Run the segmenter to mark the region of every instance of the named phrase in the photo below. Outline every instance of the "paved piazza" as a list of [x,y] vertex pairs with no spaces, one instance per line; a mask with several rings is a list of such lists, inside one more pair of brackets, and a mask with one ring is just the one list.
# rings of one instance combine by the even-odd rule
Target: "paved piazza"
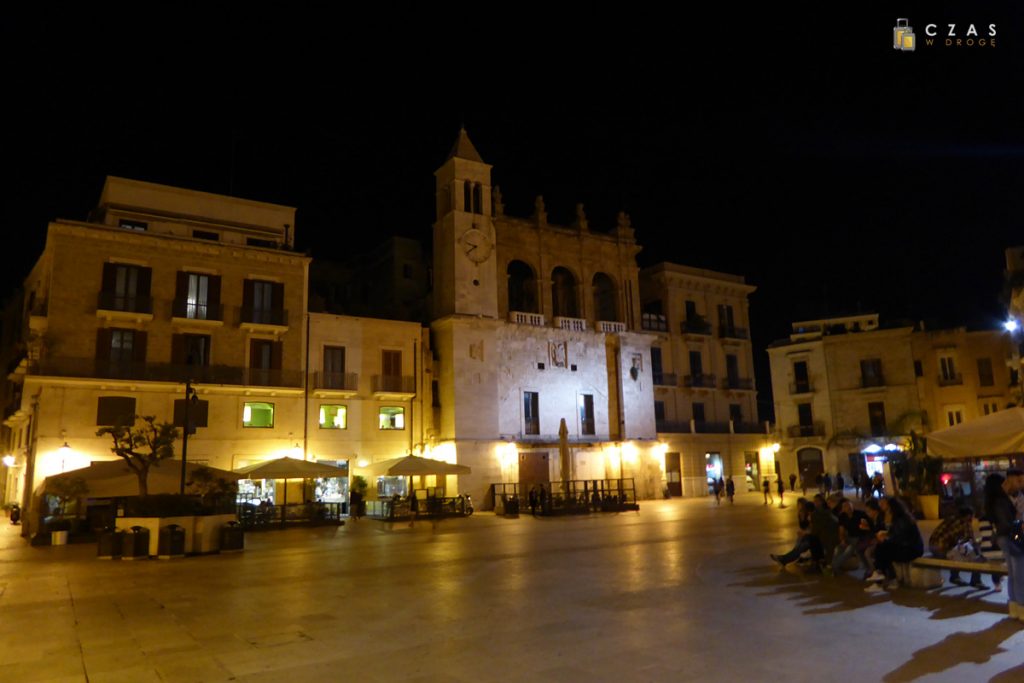
[[7,524],[0,533],[0,682],[289,681],[670,681],[693,680],[1024,681],[1024,624],[1004,618],[1005,595],[950,588],[929,592],[901,589],[890,597],[867,597],[854,579],[821,579],[775,568],[767,556],[790,545],[795,525],[793,509],[766,509],[752,493],[731,507],[707,499],[645,502],[640,512],[571,519],[505,519],[486,514],[439,524],[387,525],[366,519],[339,529],[304,529],[248,535],[246,553],[171,561],[113,562],[95,560],[95,546],[28,548]]

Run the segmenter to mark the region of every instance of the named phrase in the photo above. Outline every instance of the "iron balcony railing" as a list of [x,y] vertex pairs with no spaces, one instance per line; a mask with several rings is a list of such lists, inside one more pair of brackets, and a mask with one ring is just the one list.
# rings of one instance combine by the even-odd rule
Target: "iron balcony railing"
[[358,373],[330,372],[317,372],[314,379],[314,386],[318,389],[354,391],[358,389]]
[[729,422],[696,421],[695,419],[694,424],[697,433],[730,433]]
[[677,375],[673,373],[653,373],[653,384],[660,386],[677,386]]
[[794,395],[799,394],[813,393],[814,391],[813,385],[809,382],[796,382],[789,385],[790,394]]
[[288,315],[286,310],[282,309],[266,309],[250,307],[240,307],[239,312],[239,319],[241,323],[256,324],[262,324],[280,326],[288,326]]
[[98,296],[97,306],[98,310],[152,314],[153,310],[153,301],[152,297],[131,294],[127,295],[114,292],[101,291]]
[[692,320],[687,319],[681,323],[681,332],[685,334],[710,335],[712,334],[712,325],[705,320],[696,319]]
[[415,393],[415,377],[408,376],[374,375],[372,379],[372,391],[375,393]]
[[817,437],[824,436],[824,426],[821,422],[810,425],[793,425],[787,428],[788,436],[792,438],[809,437]]
[[963,376],[959,372],[954,375],[948,376],[940,375],[938,378],[938,382],[939,386],[946,386],[963,385]]
[[118,361],[58,357],[41,359],[32,374],[60,377],[116,379],[163,382],[183,382],[189,379],[196,383],[207,384],[296,387],[303,387],[303,372],[295,370],[268,370],[218,365],[207,366]]
[[680,421],[656,420],[656,431],[660,433],[691,433],[691,425],[689,421]]
[[753,390],[753,379],[748,378],[731,377],[733,378],[726,378],[723,383],[723,388],[733,390]]
[[719,326],[718,330],[719,332],[719,338],[723,338],[740,339],[744,340],[749,339],[749,334],[746,328],[731,326]]
[[684,376],[683,381],[685,387],[698,388],[715,388],[716,384],[716,376],[711,374],[700,374],[696,375],[690,375]]
[[172,303],[172,316],[178,318],[197,320],[223,321],[223,306],[218,302],[202,302],[190,301],[182,299],[175,299]]
[[733,421],[733,432],[739,434],[763,434],[767,431],[764,423],[753,422]]

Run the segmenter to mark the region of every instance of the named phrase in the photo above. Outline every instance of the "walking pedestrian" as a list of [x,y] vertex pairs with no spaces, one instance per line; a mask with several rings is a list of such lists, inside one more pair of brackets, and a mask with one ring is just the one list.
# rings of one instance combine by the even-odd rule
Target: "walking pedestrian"
[[826,497],[831,494],[833,481],[831,475],[826,472],[823,476],[823,492]]
[[785,489],[784,482],[780,475],[777,479],[777,492],[780,498],[779,507],[784,509],[784,493]]
[[726,486],[726,494],[729,500],[730,504],[734,504],[735,486],[731,476],[726,479],[725,488]]
[[713,486],[713,490],[717,506],[720,505],[721,496],[724,488],[723,483],[721,478],[719,478],[714,481]]
[[794,472],[789,475],[790,489],[791,491],[795,492],[796,488],[796,484],[797,476]]
[[1016,510],[1012,499],[1020,490],[1022,475],[1020,470],[1010,469],[1005,478],[998,474],[989,475],[985,483],[985,507],[986,515],[993,523],[997,543],[1003,551],[1008,569],[1007,583],[1009,617],[1024,621],[1024,553],[1011,538],[1016,517]]
[[771,486],[768,477],[764,477],[762,486],[764,497],[764,505],[774,504],[774,500],[771,493]]
[[840,495],[844,494],[845,488],[845,480],[841,472],[838,472],[836,476],[836,490]]

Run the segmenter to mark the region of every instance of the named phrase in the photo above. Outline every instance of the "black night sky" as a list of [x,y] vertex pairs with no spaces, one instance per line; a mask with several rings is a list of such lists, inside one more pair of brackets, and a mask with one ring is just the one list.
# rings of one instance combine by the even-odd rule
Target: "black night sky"
[[[592,229],[611,229],[619,209],[631,214],[645,265],[664,260],[742,274],[759,289],[750,301],[762,410],[771,409],[765,347],[794,320],[860,310],[942,326],[993,327],[1002,319],[1003,249],[1024,242],[1024,12],[1012,3],[932,3],[866,11],[853,4],[845,15],[815,16],[793,8],[732,17],[723,6],[683,20],[653,9],[558,19],[513,5],[476,27],[423,16],[333,18],[205,17],[132,34],[121,26],[92,27],[50,17],[27,24],[8,46],[3,217],[9,252],[0,284],[7,293],[23,278],[42,246],[46,222],[57,217],[83,219],[96,202],[105,174],[117,175],[296,206],[298,244],[316,256],[339,260],[394,233],[428,240],[433,216],[433,176],[463,122],[502,189],[508,214],[529,216],[535,195],[543,193],[552,222],[570,222],[576,202],[584,202]],[[997,24],[996,48],[924,47],[925,23],[937,22],[940,42],[954,21],[963,35],[972,21],[983,38],[989,23]],[[892,27],[906,15],[920,42],[915,53],[892,49]]]

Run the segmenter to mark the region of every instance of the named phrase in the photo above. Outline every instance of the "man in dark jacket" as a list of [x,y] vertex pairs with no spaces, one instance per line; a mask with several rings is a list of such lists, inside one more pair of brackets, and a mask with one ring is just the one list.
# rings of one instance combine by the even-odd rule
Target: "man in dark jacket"
[[838,521],[828,508],[824,496],[819,494],[814,497],[815,510],[811,517],[810,533],[818,539],[822,548],[824,562],[830,562],[833,557],[839,540]]

